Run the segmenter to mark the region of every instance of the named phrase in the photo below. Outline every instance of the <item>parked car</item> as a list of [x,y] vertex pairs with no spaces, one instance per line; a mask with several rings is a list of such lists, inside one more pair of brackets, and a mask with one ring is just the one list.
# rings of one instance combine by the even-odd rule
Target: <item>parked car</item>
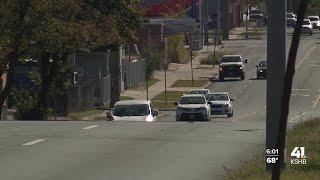
[[221,58],[219,66],[219,80],[222,81],[223,81],[225,77],[240,77],[241,81],[245,79],[245,63],[248,63],[248,60],[244,60],[242,56],[238,55],[226,55]]
[[296,21],[296,19],[294,18],[287,18],[287,26],[290,27],[295,27]]
[[107,118],[108,120],[117,121],[142,121],[151,122],[155,121],[157,116],[158,116],[158,112],[152,105],[151,101],[147,100],[127,100],[125,101],[117,101],[115,105],[111,112],[107,112]]
[[210,107],[211,105],[211,114],[214,115],[227,115],[227,117],[232,117],[233,115],[233,104],[232,106],[233,99],[230,98],[228,93],[226,92],[218,92],[214,93],[211,93],[207,94],[206,98],[208,102],[211,102]]
[[190,94],[186,95],[183,95],[178,102],[174,103],[177,105],[176,112],[176,121],[193,120],[205,121],[209,121],[210,120],[211,112],[210,103],[208,103],[204,95],[202,94]]
[[320,21],[319,16],[309,16],[307,17],[311,22],[313,30],[314,29],[319,29],[320,27]]
[[257,76],[257,79],[264,78],[268,77],[267,76],[267,61],[262,61],[255,67],[257,68],[256,72]]
[[313,33],[313,29],[310,19],[305,19],[304,18],[302,27],[301,32],[303,34],[308,34],[312,35]]
[[209,89],[208,89],[194,89],[190,91],[190,94],[201,94],[206,95],[211,92],[210,91]]

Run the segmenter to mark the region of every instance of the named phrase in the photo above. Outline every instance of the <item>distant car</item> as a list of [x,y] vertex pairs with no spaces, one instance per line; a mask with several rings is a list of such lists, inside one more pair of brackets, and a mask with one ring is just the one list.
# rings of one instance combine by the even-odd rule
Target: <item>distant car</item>
[[208,121],[210,120],[211,112],[210,103],[208,103],[204,95],[200,94],[190,94],[186,95],[183,95],[178,102],[174,103],[177,105],[176,112],[176,121],[195,120],[204,121]]
[[245,79],[245,63],[248,63],[248,60],[244,60],[242,56],[238,55],[226,55],[221,58],[219,66],[219,80],[222,81],[223,81],[225,77],[240,77],[241,81]]
[[302,27],[301,32],[303,34],[308,34],[312,35],[313,33],[313,29],[310,19],[305,19],[304,18]]
[[209,89],[194,89],[190,91],[190,94],[201,94],[205,95],[211,92],[210,91]]
[[319,29],[320,27],[320,21],[319,16],[309,16],[306,18],[310,19],[312,26],[313,29]]
[[297,17],[296,14],[292,13],[287,13],[287,18],[288,18],[292,19],[291,18],[296,20],[294,21],[297,21]]
[[228,93],[226,92],[218,92],[214,93],[211,93],[207,94],[206,98],[208,102],[211,102],[211,114],[214,115],[227,115],[228,117],[232,117],[233,115],[233,104],[232,106],[233,99],[230,98]]
[[290,27],[295,27],[296,21],[296,19],[294,18],[287,18],[287,26]]
[[156,116],[158,116],[158,112],[152,105],[151,101],[147,100],[128,100],[124,101],[118,101],[111,112],[107,112],[107,116],[108,120],[117,121],[141,121],[152,122],[156,120]]
[[257,73],[256,71],[257,77],[257,79],[264,78],[268,77],[267,76],[267,61],[262,61],[256,66],[257,68]]

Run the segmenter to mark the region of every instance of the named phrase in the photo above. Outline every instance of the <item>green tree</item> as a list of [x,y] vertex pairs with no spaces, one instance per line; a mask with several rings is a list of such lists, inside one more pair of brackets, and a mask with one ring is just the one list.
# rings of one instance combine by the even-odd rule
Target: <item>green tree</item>
[[[0,49],[4,50],[0,55],[2,73],[7,71],[10,79],[15,64],[20,60],[26,58],[31,58],[37,60],[39,65],[39,85],[37,93],[37,100],[34,119],[46,119],[45,114],[48,108],[48,98],[59,72],[59,64],[67,60],[70,55],[78,50],[84,49],[93,50],[102,50],[117,46],[129,39],[133,39],[135,30],[139,25],[141,13],[138,13],[138,1],[134,0],[121,0],[117,1],[107,0],[44,0],[40,2],[37,0],[20,1],[22,0],[1,0],[0,5]],[[2,106],[10,88],[10,82],[1,94],[0,101]]]

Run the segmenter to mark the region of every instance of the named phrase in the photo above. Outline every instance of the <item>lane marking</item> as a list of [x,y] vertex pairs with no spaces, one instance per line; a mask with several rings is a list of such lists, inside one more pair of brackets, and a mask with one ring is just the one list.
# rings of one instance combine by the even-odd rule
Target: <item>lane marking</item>
[[316,48],[314,45],[311,49],[309,49],[305,56],[304,56],[296,66],[296,70],[297,69],[300,67],[301,67],[302,64],[310,55]]
[[251,112],[253,113],[249,113],[241,116],[231,121],[234,122],[235,122],[246,117],[251,116],[257,113],[255,112]]
[[313,105],[313,107],[314,109],[317,105],[320,99],[320,94],[319,94],[315,101]]
[[98,127],[98,125],[93,125],[89,126],[82,128],[83,130],[87,130],[92,129]]
[[44,139],[39,139],[35,140],[22,144],[24,146],[29,146],[42,142],[46,140]]
[[293,96],[298,96],[309,97],[311,95],[307,94],[290,94]]
[[88,126],[81,129],[87,130],[95,128],[99,126],[100,125],[92,125]]
[[311,91],[311,89],[291,89],[294,91]]

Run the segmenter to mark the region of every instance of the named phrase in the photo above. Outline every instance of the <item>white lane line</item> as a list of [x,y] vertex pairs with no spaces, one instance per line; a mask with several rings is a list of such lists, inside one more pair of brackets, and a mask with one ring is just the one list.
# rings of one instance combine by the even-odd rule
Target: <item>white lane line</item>
[[89,126],[82,128],[83,130],[87,130],[92,129],[98,127],[98,125],[93,125]]
[[293,96],[298,96],[309,97],[311,95],[307,94],[290,94]]
[[240,116],[237,118],[231,121],[234,122],[235,122],[246,117],[251,116],[257,113],[255,112],[251,112],[253,113],[250,113]]
[[310,55],[316,48],[314,45],[312,48],[310,48],[306,54],[300,61],[296,66],[296,69],[298,69],[302,64]]
[[311,89],[291,89],[294,91],[311,91]]
[[46,140],[44,139],[39,139],[32,141],[22,144],[24,146],[29,146],[42,142]]
[[320,99],[320,94],[319,94],[315,101],[313,105],[313,107],[314,109],[317,105]]

